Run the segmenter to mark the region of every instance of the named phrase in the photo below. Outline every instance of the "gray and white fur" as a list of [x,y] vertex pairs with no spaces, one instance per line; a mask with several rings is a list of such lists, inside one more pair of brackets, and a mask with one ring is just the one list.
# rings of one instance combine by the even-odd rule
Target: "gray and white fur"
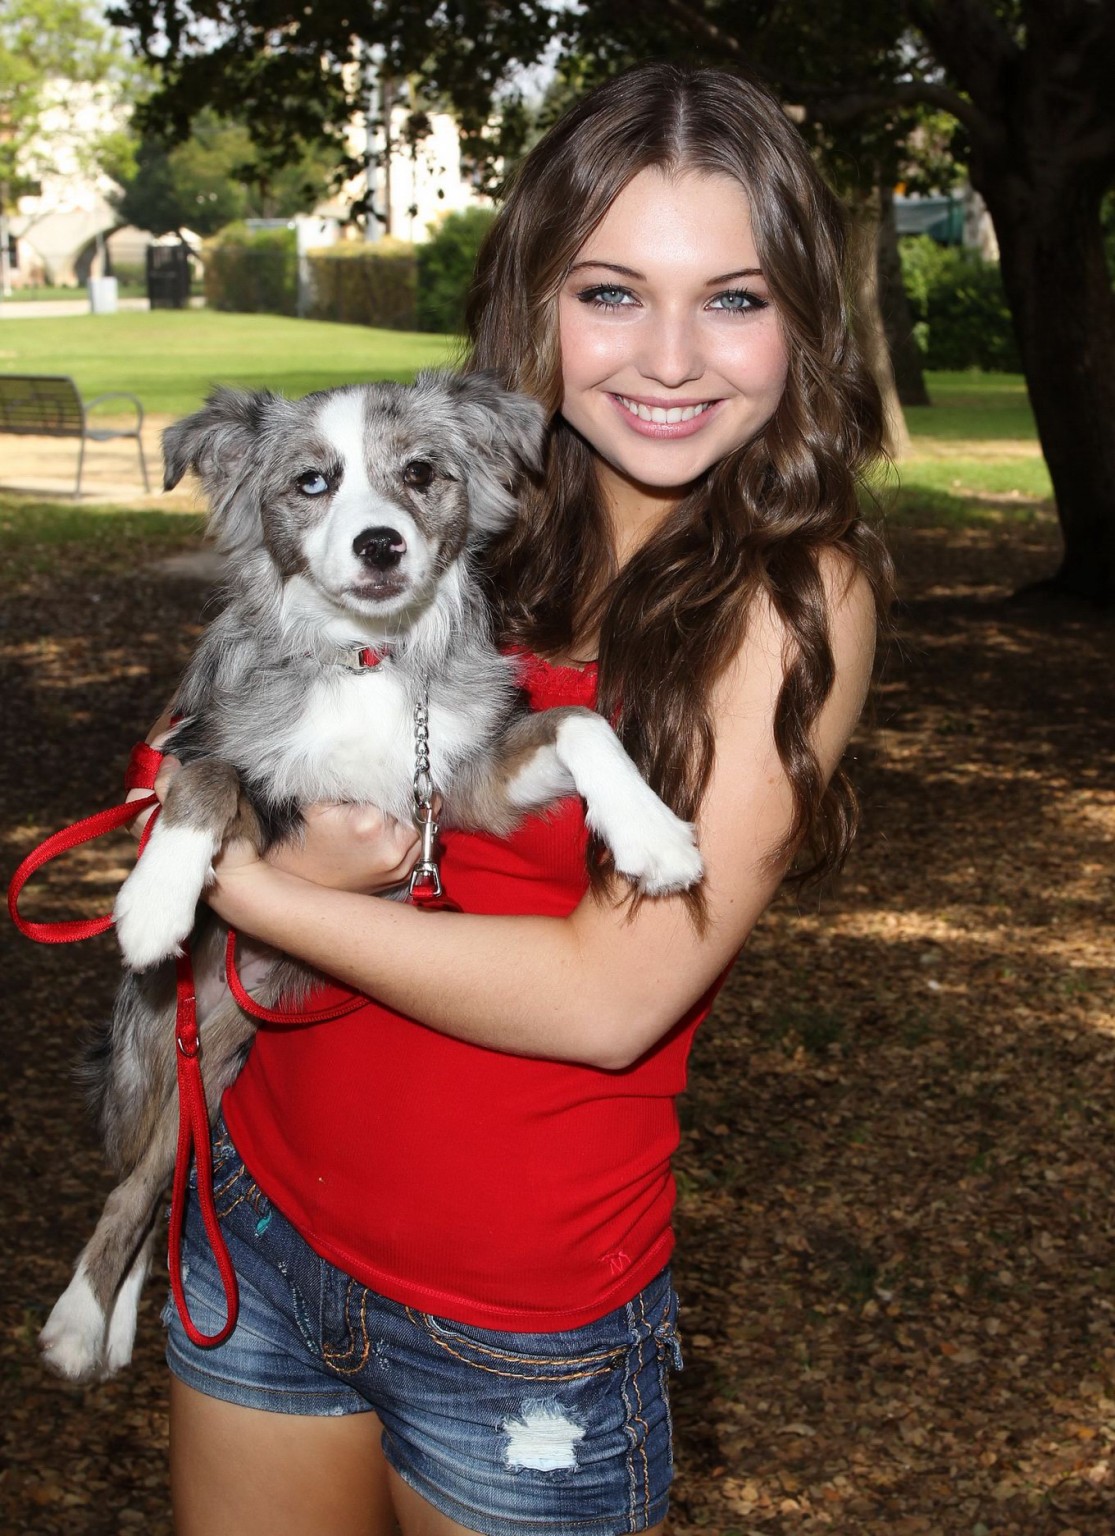
[[[469,556],[516,515],[516,485],[540,464],[546,426],[541,406],[486,377],[428,373],[410,387],[385,384],[346,387],[291,401],[272,394],[215,390],[202,410],[169,428],[163,439],[168,490],[194,469],[210,501],[210,532],[228,560],[229,601],[203,636],[173,703],[181,718],[166,746],[182,762],[147,848],[116,898],[116,928],[127,967],[114,1013],[94,1056],[95,1095],[110,1163],[121,1179],[39,1339],[47,1364],[74,1381],[109,1375],[131,1359],[138,1299],[150,1260],[156,1212],[173,1170],[177,1121],[174,953],[191,934],[210,1115],[246,1058],[255,1029],[223,985],[224,928],[200,901],[225,839],[248,835],[261,850],[301,834],[301,808],[319,801],[370,804],[405,822],[413,815],[414,703],[429,690],[429,762],[444,824],[505,834],[527,813],[572,792],[584,797],[588,824],[611,849],[618,870],[648,894],[686,889],[703,873],[692,826],[678,819],[646,786],[605,720],[588,709],[562,708],[531,714],[522,707],[513,661],[496,650]],[[281,955],[244,945],[243,980],[260,1003],[296,1006],[313,984],[313,974]],[[380,665],[360,670],[354,659],[365,646],[384,654]]]

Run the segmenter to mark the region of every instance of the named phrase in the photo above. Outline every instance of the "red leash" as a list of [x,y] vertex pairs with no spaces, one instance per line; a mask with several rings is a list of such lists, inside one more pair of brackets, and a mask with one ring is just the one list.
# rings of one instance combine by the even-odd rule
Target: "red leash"
[[[179,1128],[168,1230],[168,1266],[172,1293],[186,1335],[198,1347],[213,1347],[225,1341],[237,1323],[239,1298],[236,1274],[224,1240],[214,1197],[209,1114],[200,1064],[200,1040],[191,960],[188,943],[176,962],[176,1067],[179,1102]],[[137,859],[144,851],[161,807],[153,793],[82,819],[49,837],[22,861],[9,884],[8,907],[13,922],[24,936],[41,943],[75,942],[104,933],[114,922],[111,914],[95,919],[41,922],[26,920],[18,910],[18,899],[28,880],[47,862],[110,831],[127,825],[146,810],[152,811],[137,849]],[[227,1317],[217,1333],[204,1335],[191,1320],[182,1280],[181,1252],[191,1155],[196,1161],[200,1213],[223,1284]],[[259,1005],[244,988],[236,969],[237,932],[229,929],[226,947],[226,979],[236,1003],[251,1016],[266,1023],[292,1025],[324,1022],[349,1014],[363,1005],[364,996],[356,993],[336,1004],[300,1012],[288,1012]],[[411,879],[408,900],[420,910],[461,910],[443,893],[434,848],[437,830],[428,798],[417,806],[423,832],[423,851]],[[125,789],[152,789],[164,754],[141,742],[132,750],[125,776]],[[379,658],[372,652],[360,654],[361,665],[375,665]]]
[[[200,1045],[191,960],[187,949],[176,961],[176,1059],[179,1100],[179,1128],[168,1230],[168,1268],[172,1293],[182,1325],[191,1342],[202,1348],[220,1345],[232,1332],[238,1319],[238,1280],[220,1227],[213,1187],[210,1123],[200,1064]],[[196,1159],[200,1211],[225,1294],[226,1321],[212,1336],[201,1333],[191,1319],[183,1285],[181,1250],[191,1153]]]
[[[78,941],[104,933],[114,922],[111,914],[92,919],[39,922],[25,919],[18,909],[18,899],[29,878],[47,862],[108,832],[127,825],[146,809],[154,809],[139,846],[139,853],[144,848],[158,813],[159,800],[153,793],[142,799],[128,802],[80,820],[49,837],[22,861],[12,878],[8,893],[8,908],[12,921],[25,936],[39,943],[65,943]],[[148,785],[130,784],[126,787],[151,787]]]
[[[168,1264],[172,1291],[186,1335],[200,1348],[219,1344],[233,1331],[238,1315],[238,1291],[236,1277],[219,1224],[214,1198],[208,1111],[199,1062],[200,1044],[189,946],[177,960],[176,1013],[176,1057],[179,1098],[179,1128],[168,1236]],[[114,922],[111,914],[88,920],[37,922],[26,920],[18,910],[18,899],[28,879],[47,862],[112,830],[125,826],[150,807],[152,814],[138,846],[137,857],[143,853],[159,812],[159,799],[153,794],[89,816],[49,837],[21,862],[11,881],[8,894],[8,910],[20,933],[40,943],[75,942],[104,933]],[[227,1317],[215,1335],[201,1334],[190,1318],[181,1277],[181,1242],[191,1151],[197,1156],[199,1206],[225,1292]],[[125,789],[153,787],[163,754],[141,742],[132,751],[125,777]]]

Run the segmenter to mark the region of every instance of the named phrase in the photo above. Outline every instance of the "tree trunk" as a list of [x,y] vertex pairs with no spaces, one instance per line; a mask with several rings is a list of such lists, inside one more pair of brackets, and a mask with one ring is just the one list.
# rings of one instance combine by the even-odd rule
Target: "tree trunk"
[[882,395],[885,421],[885,446],[891,457],[896,460],[909,454],[912,445],[898,395],[880,303],[879,264],[878,258],[881,199],[878,188],[870,194],[857,198],[850,210],[852,265],[855,285],[853,295],[856,335],[861,351]]
[[931,403],[925,382],[920,351],[914,338],[913,319],[903,282],[893,194],[889,186],[880,186],[881,215],[878,230],[878,286],[879,302],[899,401],[902,406],[927,406]]
[[973,164],[973,180],[990,209],[999,242],[1003,279],[1020,346],[1039,437],[1052,481],[1065,549],[1059,570],[1042,586],[1107,605],[1115,603],[1115,300],[1105,262],[1099,213],[1100,193],[1063,176],[1041,185],[1015,174],[976,177],[983,168]]
[[1111,85],[1115,56],[1115,9],[1109,4],[1029,0],[1018,11],[1025,29],[1012,31],[1005,8],[966,0],[917,0],[915,19],[939,61],[967,94],[972,108],[964,113],[970,146],[969,177],[988,205],[999,241],[1002,276],[1021,352],[1040,441],[1052,479],[1065,548],[1060,568],[1043,587],[1107,605],[1115,603],[1115,299],[1103,254],[1100,203],[1115,171],[1115,115]]

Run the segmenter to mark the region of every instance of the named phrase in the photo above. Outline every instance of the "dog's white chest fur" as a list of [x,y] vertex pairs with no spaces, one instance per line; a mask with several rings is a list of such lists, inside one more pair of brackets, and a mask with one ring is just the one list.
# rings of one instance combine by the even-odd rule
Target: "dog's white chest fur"
[[[303,805],[323,800],[372,804],[400,819],[408,818],[413,810],[412,787],[416,763],[415,698],[389,662],[367,672],[334,671],[314,681],[296,720],[276,729],[276,739],[267,766],[274,793]],[[475,750],[486,723],[434,701],[429,709],[429,752],[434,788],[445,789],[460,758]]]

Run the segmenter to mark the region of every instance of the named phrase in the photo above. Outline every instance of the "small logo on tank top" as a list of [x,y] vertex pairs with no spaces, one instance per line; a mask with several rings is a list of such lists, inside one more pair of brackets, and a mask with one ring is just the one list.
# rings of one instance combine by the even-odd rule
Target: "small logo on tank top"
[[629,1256],[621,1249],[605,1255],[603,1262],[609,1264],[610,1272],[614,1275],[622,1274],[630,1265],[631,1261]]

